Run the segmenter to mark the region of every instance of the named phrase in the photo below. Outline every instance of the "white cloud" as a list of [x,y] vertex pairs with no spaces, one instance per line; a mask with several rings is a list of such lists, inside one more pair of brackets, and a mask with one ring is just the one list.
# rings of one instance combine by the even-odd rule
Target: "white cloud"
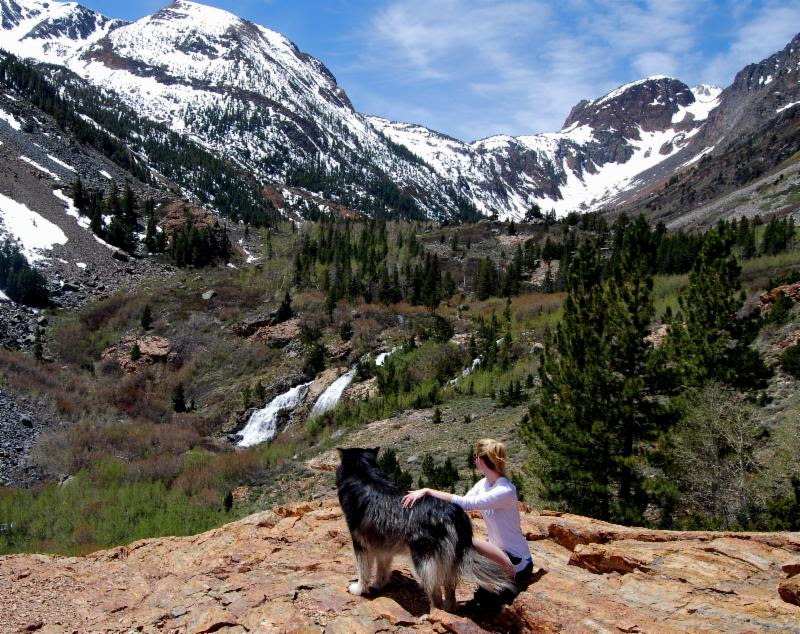
[[[682,0],[565,0],[558,4],[541,0],[390,0],[375,12],[363,34],[367,52],[361,63],[367,68],[391,76],[397,87],[395,101],[386,112],[400,119],[408,106],[430,110],[432,117],[418,122],[468,140],[497,133],[526,134],[559,129],[575,102],[600,96],[622,84],[648,75],[665,74],[692,83],[707,81],[727,85],[734,71],[784,46],[800,23],[800,6],[761,5],[756,19],[752,19],[754,9],[744,1],[727,0],[711,3]],[[727,31],[735,35],[729,50],[709,62],[709,37],[720,39]]]
[[758,11],[754,18],[741,25],[736,31],[733,41],[728,50],[713,57],[705,71],[710,82],[728,86],[735,74],[747,64],[756,63],[782,49],[800,29],[800,6],[795,2],[792,7],[781,3],[769,2]]

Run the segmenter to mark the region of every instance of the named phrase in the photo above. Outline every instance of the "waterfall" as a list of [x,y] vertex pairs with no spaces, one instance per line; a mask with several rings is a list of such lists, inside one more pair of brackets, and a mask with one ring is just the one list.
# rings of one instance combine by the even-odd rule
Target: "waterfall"
[[[348,387],[353,380],[356,372],[356,367],[354,366],[330,385],[319,397],[315,403],[309,415],[309,419],[320,415],[334,408],[338,403],[344,390]],[[378,354],[375,359],[376,366],[381,366],[387,357],[400,348],[395,347],[391,351]]]
[[343,392],[349,386],[353,379],[356,371],[355,366],[346,373],[333,382],[319,397],[313,407],[308,418],[313,418],[322,414],[334,408],[340,399]]
[[284,409],[294,409],[302,403],[306,395],[310,383],[304,383],[290,389],[286,392],[277,396],[262,409],[258,410],[253,413],[245,426],[238,434],[243,438],[238,442],[238,446],[247,447],[271,440],[277,434],[276,423],[279,412]]
[[479,356],[474,359],[472,363],[470,368],[463,369],[462,376],[466,377],[471,374],[479,367],[482,362],[482,356]]

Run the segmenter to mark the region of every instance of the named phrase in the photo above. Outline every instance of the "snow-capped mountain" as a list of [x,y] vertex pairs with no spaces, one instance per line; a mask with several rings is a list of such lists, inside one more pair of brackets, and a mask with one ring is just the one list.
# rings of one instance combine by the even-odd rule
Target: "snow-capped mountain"
[[[358,113],[327,67],[278,33],[221,10],[183,0],[132,23],[110,20],[77,4],[28,0],[0,0],[4,36],[1,46],[16,55],[65,66],[83,79],[118,98],[140,115],[156,121],[233,162],[263,185],[299,187],[361,212],[444,218],[496,213],[503,217],[521,217],[532,203],[561,214],[616,205],[719,148],[729,122],[749,107],[740,103],[739,93],[710,86],[689,87],[676,79],[660,76],[629,83],[593,101],[583,100],[573,108],[560,132],[514,137],[498,135],[467,144],[415,124],[395,122]],[[762,68],[762,83],[751,90],[763,92],[770,79]]]
[[390,138],[420,156],[440,174],[453,181],[470,183],[476,206],[483,211],[497,210],[503,215],[522,215],[533,201],[545,209],[555,209],[559,215],[574,210],[586,210],[606,205],[627,189],[638,174],[681,150],[698,131],[711,110],[718,104],[720,88],[702,85],[691,89],[678,80],[665,77],[652,77],[625,85],[594,101],[582,101],[573,108],[560,132],[514,137],[499,135],[466,144],[415,125],[397,123],[374,117],[369,120]]
[[111,30],[125,23],[123,21],[109,19],[74,2],[63,3],[34,0],[0,0],[0,22],[4,31],[3,48],[12,52],[21,57],[28,57],[47,62],[59,64],[72,57],[85,47],[105,36]]

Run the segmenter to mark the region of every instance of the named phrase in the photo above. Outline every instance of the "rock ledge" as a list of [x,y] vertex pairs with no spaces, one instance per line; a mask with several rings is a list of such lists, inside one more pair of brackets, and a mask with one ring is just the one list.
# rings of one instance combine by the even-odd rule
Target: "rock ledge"
[[[797,599],[796,571],[800,569],[800,533],[686,533],[627,528],[566,514],[524,512],[523,526],[540,572],[533,583],[496,617],[478,620],[430,609],[403,558],[396,559],[391,583],[380,596],[354,597],[345,591],[355,572],[348,532],[335,499],[271,509],[197,536],[145,540],[78,558],[26,554],[0,557],[0,632],[226,632],[325,632],[329,633],[388,632],[599,632],[742,632],[767,631],[800,633],[800,608],[790,602]],[[472,588],[463,583],[456,594],[459,601],[470,599]],[[484,533],[481,521],[475,520],[477,533]]]

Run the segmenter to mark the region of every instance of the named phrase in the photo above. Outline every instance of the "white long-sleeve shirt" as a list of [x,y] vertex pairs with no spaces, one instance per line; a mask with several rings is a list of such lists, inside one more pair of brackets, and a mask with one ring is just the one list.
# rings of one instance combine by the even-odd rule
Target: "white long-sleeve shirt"
[[489,542],[521,560],[514,568],[515,573],[524,569],[531,557],[527,541],[521,531],[519,509],[516,488],[505,476],[496,479],[495,485],[490,485],[486,478],[481,479],[463,496],[453,495],[452,502],[460,506],[466,511],[476,510],[480,511],[488,530]]

